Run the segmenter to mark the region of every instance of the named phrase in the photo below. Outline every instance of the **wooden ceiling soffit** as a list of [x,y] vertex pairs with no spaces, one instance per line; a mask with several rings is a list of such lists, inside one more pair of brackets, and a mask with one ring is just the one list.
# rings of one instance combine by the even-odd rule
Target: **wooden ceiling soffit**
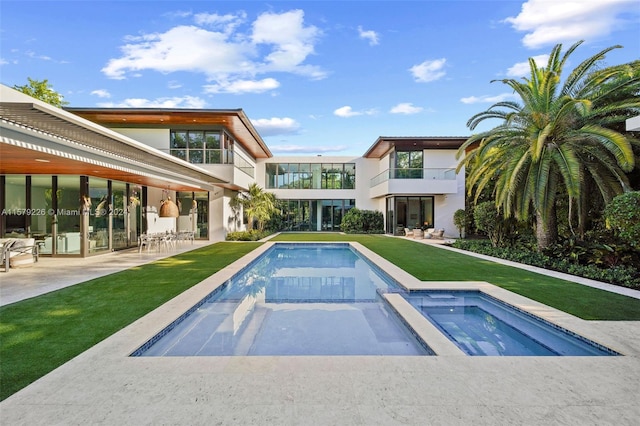
[[255,158],[271,158],[272,154],[250,121],[241,109],[225,110],[191,110],[117,109],[67,108],[66,110],[93,122],[107,127],[116,128],[132,127],[149,128],[194,129],[226,129],[243,147],[247,152]]

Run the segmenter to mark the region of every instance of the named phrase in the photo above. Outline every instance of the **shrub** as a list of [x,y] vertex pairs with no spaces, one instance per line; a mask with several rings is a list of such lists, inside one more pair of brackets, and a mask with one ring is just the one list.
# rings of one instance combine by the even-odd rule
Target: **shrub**
[[463,209],[459,209],[454,212],[453,219],[454,224],[458,229],[460,238],[462,238],[462,233],[464,228],[466,228],[466,223],[467,219],[465,210]]
[[[561,250],[557,246],[542,253],[525,246],[509,247],[511,248],[493,247],[487,240],[457,240],[451,245],[457,248],[503,259],[587,278],[635,289],[640,289],[640,271],[629,264],[612,266],[602,268],[595,264],[582,264],[577,262],[576,258],[564,257]],[[575,249],[581,253],[588,251],[582,245]],[[548,253],[553,253],[552,257]]]
[[606,207],[604,213],[609,226],[613,228],[618,233],[619,237],[623,239],[633,246],[640,246],[640,191],[628,192],[615,197]]
[[268,236],[274,232],[266,230],[264,231],[260,231],[256,229],[252,229],[252,230],[232,232],[229,232],[226,237],[226,241],[257,241],[262,239]]
[[484,232],[488,235],[489,239],[494,247],[500,247],[505,245],[509,240],[510,236],[515,235],[514,228],[515,221],[512,219],[505,219],[502,214],[490,200],[479,204],[475,207],[474,214],[474,221],[477,229]]
[[343,232],[353,234],[380,234],[384,233],[384,221],[382,213],[378,211],[363,210],[353,207],[344,216],[341,223],[340,228]]

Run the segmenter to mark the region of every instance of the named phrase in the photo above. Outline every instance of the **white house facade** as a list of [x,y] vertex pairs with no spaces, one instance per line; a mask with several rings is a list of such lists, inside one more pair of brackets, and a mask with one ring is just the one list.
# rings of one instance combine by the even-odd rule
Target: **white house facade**
[[[283,204],[284,231],[338,231],[343,215],[352,207],[383,212],[386,232],[390,234],[413,226],[445,228],[445,235],[456,235],[452,213],[464,207],[464,169],[456,174],[455,153],[466,137],[379,137],[363,156],[274,156],[242,109],[222,110],[77,108],[56,108],[0,84],[0,238],[36,238],[43,254],[55,256],[86,256],[136,246],[144,233],[190,232],[195,238],[212,241],[224,240],[227,233],[245,228],[241,217],[231,209],[228,201],[254,183],[274,194]],[[175,203],[175,214],[164,214],[163,209],[170,204],[168,199]]]

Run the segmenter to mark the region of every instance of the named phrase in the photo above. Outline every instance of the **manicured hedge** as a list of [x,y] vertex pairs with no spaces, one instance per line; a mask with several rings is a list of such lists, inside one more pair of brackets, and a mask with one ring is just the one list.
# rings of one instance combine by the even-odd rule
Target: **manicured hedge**
[[486,255],[570,274],[573,275],[635,289],[640,289],[640,270],[628,265],[617,265],[604,268],[591,264],[583,265],[564,259],[551,257],[543,253],[528,249],[509,247],[493,247],[487,240],[457,240],[452,245],[453,247]]

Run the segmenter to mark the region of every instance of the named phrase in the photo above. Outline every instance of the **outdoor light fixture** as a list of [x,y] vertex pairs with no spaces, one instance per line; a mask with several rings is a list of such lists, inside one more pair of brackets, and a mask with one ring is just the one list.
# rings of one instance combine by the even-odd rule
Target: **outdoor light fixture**
[[169,195],[169,190],[163,190],[163,198],[161,201],[159,212],[159,217],[172,217],[176,218],[179,217],[179,211],[178,207],[171,199]]

